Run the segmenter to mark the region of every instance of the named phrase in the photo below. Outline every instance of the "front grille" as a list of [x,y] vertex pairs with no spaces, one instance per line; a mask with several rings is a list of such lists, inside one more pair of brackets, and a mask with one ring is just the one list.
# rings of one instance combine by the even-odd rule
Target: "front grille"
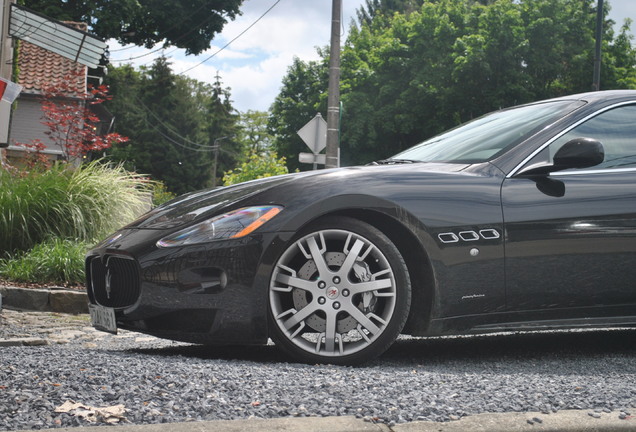
[[91,257],[88,264],[90,279],[90,289],[92,290],[93,298],[98,304],[108,307],[119,308],[130,306],[136,302],[140,293],[140,288],[139,271],[136,261],[132,258],[108,255],[102,259],[98,257]]

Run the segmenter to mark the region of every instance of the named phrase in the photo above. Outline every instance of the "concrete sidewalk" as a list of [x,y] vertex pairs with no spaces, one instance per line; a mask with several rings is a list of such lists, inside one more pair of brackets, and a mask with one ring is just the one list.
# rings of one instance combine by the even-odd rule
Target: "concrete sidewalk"
[[[306,432],[464,432],[515,432],[538,431],[585,432],[636,431],[636,418],[619,419],[618,413],[604,413],[598,418],[591,417],[587,411],[561,411],[553,414],[527,413],[483,414],[466,417],[459,420],[445,423],[431,422],[416,422],[401,424],[390,427],[384,424],[368,422],[354,417],[331,417],[321,418],[317,417],[220,421],[196,422],[130,426],[122,425],[113,427],[119,432],[291,432],[299,431]],[[104,432],[104,426],[82,427],[80,432]],[[78,432],[79,428],[62,428],[55,431]]]

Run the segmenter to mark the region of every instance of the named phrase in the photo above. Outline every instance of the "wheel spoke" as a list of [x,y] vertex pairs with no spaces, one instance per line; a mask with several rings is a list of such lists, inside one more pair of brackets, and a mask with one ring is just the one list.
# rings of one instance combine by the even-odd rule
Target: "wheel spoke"
[[276,277],[275,281],[288,286],[312,292],[316,289],[316,282],[303,279],[300,278],[282,274],[279,273]]
[[322,252],[318,246],[315,236],[310,236],[307,240],[311,255],[315,263],[320,276],[324,278],[330,272],[326,263]]
[[[380,279],[371,281],[351,284],[351,291],[358,294],[390,288],[394,285],[391,279]],[[392,292],[389,293],[377,294],[383,296],[392,296],[396,295]]]
[[333,313],[328,313],[326,321],[325,340],[325,350],[330,353],[334,353],[337,334],[337,314]]
[[359,239],[356,239],[345,260],[341,267],[341,274],[348,274],[351,270],[356,260],[359,256],[363,246],[364,246],[364,242]]
[[292,316],[284,322],[284,325],[287,330],[289,330],[302,321],[303,321],[308,317],[319,309],[318,305],[314,303],[310,303],[305,307],[299,311],[298,311]]
[[357,307],[353,306],[346,309],[350,314],[363,328],[367,330],[374,335],[380,332],[380,328],[369,318],[361,311]]

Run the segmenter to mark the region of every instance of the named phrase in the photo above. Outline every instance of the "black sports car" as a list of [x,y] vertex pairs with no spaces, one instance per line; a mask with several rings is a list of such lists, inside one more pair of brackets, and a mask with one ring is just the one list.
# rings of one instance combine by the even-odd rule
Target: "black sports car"
[[209,344],[265,344],[269,338],[299,361],[344,364],[366,361],[386,350],[399,334],[442,335],[495,331],[636,325],[636,91],[609,91],[582,94],[529,104],[491,113],[426,141],[395,156],[370,165],[292,174],[187,194],[153,210],[96,246],[86,258],[87,286],[94,327],[109,331],[123,328],[177,340]]

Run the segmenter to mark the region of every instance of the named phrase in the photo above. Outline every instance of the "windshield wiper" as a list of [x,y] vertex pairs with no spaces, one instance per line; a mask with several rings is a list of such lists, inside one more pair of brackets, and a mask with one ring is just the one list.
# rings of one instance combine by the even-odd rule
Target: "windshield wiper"
[[403,159],[399,159],[387,158],[389,159],[385,159],[372,162],[368,165],[384,165],[403,164],[407,164],[421,162],[416,160]]

